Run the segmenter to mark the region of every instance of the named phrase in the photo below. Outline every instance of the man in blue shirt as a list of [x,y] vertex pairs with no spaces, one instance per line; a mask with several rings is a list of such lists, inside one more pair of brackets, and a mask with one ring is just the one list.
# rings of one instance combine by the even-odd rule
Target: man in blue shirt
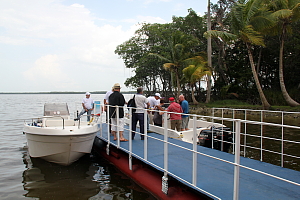
[[[184,114],[188,114],[189,112],[189,105],[187,100],[186,102],[184,95],[180,95],[179,97],[179,101],[182,108]],[[189,120],[189,116],[187,115],[182,115],[182,122],[181,131],[189,130],[188,127]]]

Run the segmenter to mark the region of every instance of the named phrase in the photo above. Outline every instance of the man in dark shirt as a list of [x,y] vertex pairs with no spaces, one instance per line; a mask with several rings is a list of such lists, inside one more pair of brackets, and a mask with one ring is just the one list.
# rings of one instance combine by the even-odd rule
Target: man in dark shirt
[[[121,88],[119,83],[116,83],[113,88],[114,92],[109,96],[109,100],[108,102],[111,107],[110,106],[109,113],[109,118],[110,118],[112,123],[111,128],[111,132],[114,137],[114,140],[117,140],[117,121],[119,124],[119,136],[120,141],[128,141],[128,140],[124,138],[123,134],[124,130],[124,109],[123,107],[125,103],[125,99],[122,93],[120,93],[120,90]],[[116,106],[120,106],[118,110],[116,109],[115,105]],[[117,117],[117,111],[118,111],[119,115]]]

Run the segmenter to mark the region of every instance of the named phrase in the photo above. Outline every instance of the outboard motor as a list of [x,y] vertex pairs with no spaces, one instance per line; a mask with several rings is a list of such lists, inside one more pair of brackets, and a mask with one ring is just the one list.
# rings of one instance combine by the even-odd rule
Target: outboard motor
[[[228,152],[230,147],[232,143],[232,133],[228,127],[216,127],[212,126],[210,130],[202,130],[199,135],[198,137],[198,141],[199,145],[210,148],[212,148],[212,144],[213,145],[213,149],[216,149],[221,151]],[[213,139],[213,144],[212,142]]]

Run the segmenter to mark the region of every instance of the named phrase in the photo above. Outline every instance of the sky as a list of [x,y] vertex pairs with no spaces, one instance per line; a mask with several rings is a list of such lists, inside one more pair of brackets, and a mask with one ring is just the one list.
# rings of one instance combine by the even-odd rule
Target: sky
[[[135,74],[131,70],[126,68],[121,58],[114,53],[116,47],[130,39],[138,28],[140,23],[168,23],[172,21],[172,16],[186,16],[190,7],[201,16],[207,11],[207,0],[88,0],[1,0],[0,5],[0,64],[1,68],[0,79],[0,92],[20,92],[81,91],[107,91],[116,83],[120,83],[123,91],[131,90],[134,88],[125,88],[124,81]],[[210,1],[216,4],[217,0]]]

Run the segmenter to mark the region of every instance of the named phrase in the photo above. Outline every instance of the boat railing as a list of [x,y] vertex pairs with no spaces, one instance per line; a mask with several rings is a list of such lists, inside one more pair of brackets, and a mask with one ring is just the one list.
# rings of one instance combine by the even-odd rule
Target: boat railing
[[[219,117],[189,114],[189,117],[193,119],[194,126],[193,127],[193,139],[198,137],[198,132],[196,123],[198,119],[204,118],[213,121],[231,122],[235,125],[231,131],[233,134],[233,147],[234,161],[232,161],[206,154],[198,151],[198,146],[196,138],[192,143],[192,148],[187,148],[183,146],[173,143],[171,139],[168,138],[168,115],[171,112],[163,111],[159,112],[163,112],[163,116],[164,122],[163,121],[164,134],[163,139],[161,139],[148,135],[147,130],[147,113],[149,110],[143,108],[144,118],[144,155],[140,156],[133,151],[132,142],[132,126],[131,115],[133,108],[129,107],[129,127],[127,130],[124,126],[124,130],[129,131],[129,144],[128,149],[121,147],[119,138],[119,120],[117,120],[117,137],[118,139],[116,143],[110,141],[110,135],[109,126],[107,126],[107,136],[103,138],[102,128],[100,132],[100,138],[108,142],[106,150],[108,155],[110,145],[113,145],[122,150],[128,153],[129,161],[129,169],[132,170],[132,159],[135,157],[152,166],[159,169],[164,172],[164,176],[162,178],[162,191],[166,193],[168,192],[168,175],[172,176],[201,192],[215,199],[222,199],[204,190],[197,186],[197,156],[200,155],[216,160],[230,164],[234,167],[234,171],[233,199],[239,199],[240,172],[240,168],[242,168],[267,176],[298,186],[300,186],[300,182],[295,182],[248,166],[242,165],[240,162],[242,144],[241,146],[241,136],[250,136],[251,134],[241,132],[243,131],[242,126],[251,125],[271,126],[272,127],[287,128],[295,130],[300,130],[300,127],[296,126],[272,123],[266,122],[245,120],[239,119]],[[168,155],[169,157],[168,151],[169,145],[184,149],[192,153],[192,181],[186,180],[173,173],[169,170]],[[163,155],[164,159],[163,167],[156,165],[148,160],[148,138],[154,139],[163,143],[164,149]],[[265,139],[277,141],[278,139],[264,136],[254,136]],[[288,143],[299,144],[299,142],[295,141],[286,140],[282,138],[281,140]],[[119,106],[114,106],[116,111],[116,118],[119,118]],[[289,155],[282,153],[284,156],[290,156],[299,160],[299,156]],[[110,106],[107,107],[107,112],[109,112]],[[135,130],[135,134],[142,134],[136,131]],[[264,149],[262,150],[272,152],[272,151]],[[128,109],[125,106],[124,109]],[[174,114],[180,114],[179,112]]]
[[[58,115],[56,116],[45,116],[33,118],[31,118],[31,124],[29,125],[34,126],[43,127],[47,127],[46,123],[49,123],[50,121],[49,119],[51,119],[51,121],[55,121],[53,120],[55,119],[59,119],[59,120],[61,119],[62,121],[61,126],[62,124],[62,129],[66,128],[65,127],[65,118],[68,118],[68,116],[62,116]],[[27,124],[26,120],[24,120],[24,123]]]

